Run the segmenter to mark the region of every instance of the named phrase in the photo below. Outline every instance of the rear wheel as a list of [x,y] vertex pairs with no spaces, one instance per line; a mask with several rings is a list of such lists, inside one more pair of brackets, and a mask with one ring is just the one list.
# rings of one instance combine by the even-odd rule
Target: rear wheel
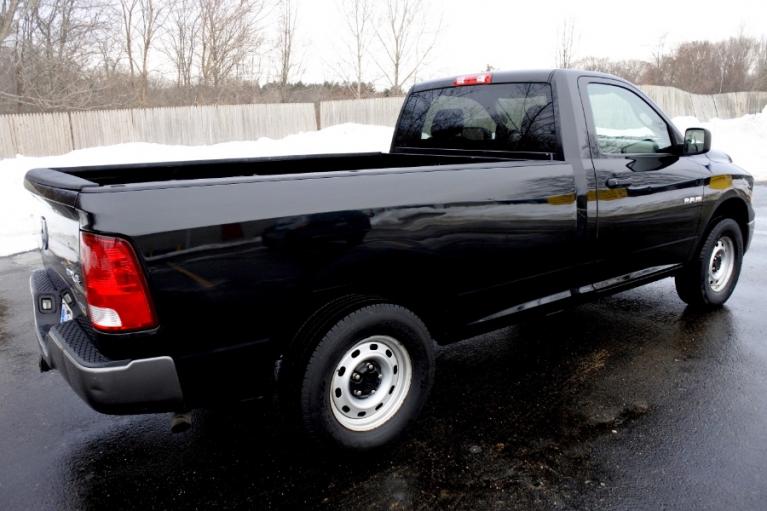
[[434,364],[433,343],[425,325],[414,313],[400,306],[382,303],[362,307],[342,318],[321,336],[306,364],[300,386],[300,413],[305,430],[314,438],[324,443],[352,449],[368,449],[381,446],[397,438],[417,416],[425,402],[433,380]]
[[743,239],[740,227],[735,220],[727,218],[717,221],[711,229],[697,256],[678,273],[675,280],[677,292],[681,299],[692,306],[719,306],[725,303],[732,293],[737,283],[741,269],[743,252]]

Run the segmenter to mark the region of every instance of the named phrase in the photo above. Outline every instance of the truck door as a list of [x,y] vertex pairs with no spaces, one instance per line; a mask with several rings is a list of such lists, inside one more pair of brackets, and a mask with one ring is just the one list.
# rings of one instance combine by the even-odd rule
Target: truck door
[[597,187],[588,199],[597,201],[598,216],[597,229],[597,274],[607,278],[641,269],[684,262],[693,249],[700,215],[704,179],[708,173],[707,169],[693,157],[680,156],[674,148],[682,139],[669,120],[639,93],[623,82],[600,78],[583,77],[579,81],[579,88],[585,111]]

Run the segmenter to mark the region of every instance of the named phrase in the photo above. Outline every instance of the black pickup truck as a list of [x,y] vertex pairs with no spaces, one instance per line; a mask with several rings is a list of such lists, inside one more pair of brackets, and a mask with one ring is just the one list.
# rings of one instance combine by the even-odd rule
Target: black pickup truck
[[57,368],[75,391],[97,411],[118,414],[184,411],[271,394],[310,436],[327,444],[356,449],[377,447],[397,437],[422,409],[434,377],[434,347],[502,326],[534,312],[550,312],[592,297],[673,276],[680,298],[693,307],[721,306],[733,292],[754,227],[753,179],[725,154],[710,150],[710,133],[694,127],[683,136],[643,92],[615,76],[569,70],[482,73],[415,85],[404,102],[389,153],[361,153],[30,170],[24,183],[42,202],[42,256],[45,267],[31,275],[31,286],[42,369]]

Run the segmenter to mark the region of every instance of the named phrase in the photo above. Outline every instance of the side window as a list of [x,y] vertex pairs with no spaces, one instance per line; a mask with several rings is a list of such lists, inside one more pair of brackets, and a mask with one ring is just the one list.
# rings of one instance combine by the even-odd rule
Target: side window
[[672,144],[668,127],[663,119],[641,98],[629,90],[617,86],[593,83],[588,85],[588,94],[591,107],[598,145],[601,152],[607,154],[650,154],[667,152]]

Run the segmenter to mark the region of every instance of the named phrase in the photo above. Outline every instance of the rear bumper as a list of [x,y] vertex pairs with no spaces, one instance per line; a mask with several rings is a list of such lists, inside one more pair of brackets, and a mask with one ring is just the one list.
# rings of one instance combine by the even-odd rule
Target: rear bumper
[[[50,367],[58,370],[76,393],[93,408],[101,413],[120,414],[147,413],[184,409],[184,399],[174,360],[168,356],[137,359],[113,360],[101,353],[93,342],[93,335],[82,317],[58,324],[62,298],[64,291],[56,286],[45,270],[38,270],[31,276],[30,283],[34,306],[35,328],[42,357]],[[53,310],[43,311],[40,305],[42,298],[53,298]]]

